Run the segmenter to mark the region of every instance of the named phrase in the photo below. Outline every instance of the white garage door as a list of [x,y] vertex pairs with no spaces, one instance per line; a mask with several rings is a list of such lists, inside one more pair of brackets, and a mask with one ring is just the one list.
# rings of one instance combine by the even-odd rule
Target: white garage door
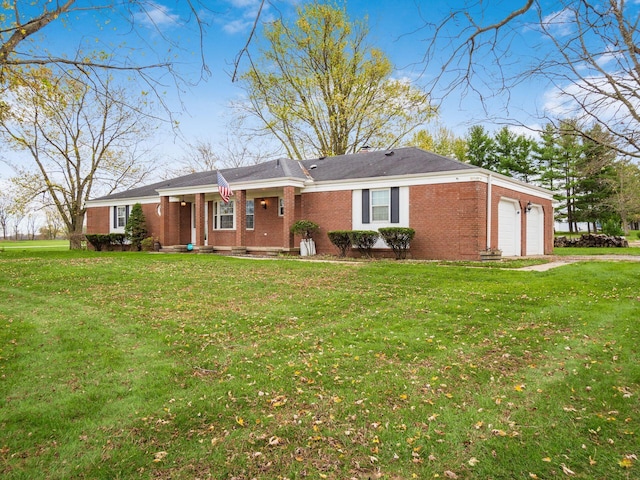
[[544,255],[544,214],[542,209],[540,206],[534,205],[526,215],[526,255]]
[[503,199],[499,201],[498,216],[498,247],[502,252],[502,256],[521,256],[520,214],[520,207],[517,201],[507,199]]

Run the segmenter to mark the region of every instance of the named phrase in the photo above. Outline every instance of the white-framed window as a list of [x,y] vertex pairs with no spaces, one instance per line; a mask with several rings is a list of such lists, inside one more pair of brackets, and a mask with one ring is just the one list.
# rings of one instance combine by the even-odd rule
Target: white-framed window
[[255,218],[254,213],[255,203],[253,199],[250,199],[246,200],[246,229],[250,230],[254,229],[254,220]]
[[283,197],[279,197],[278,200],[278,215],[280,216],[284,216],[285,203]]
[[129,217],[129,206],[113,206],[112,225],[111,232],[123,232]]
[[372,224],[376,224],[376,228],[383,226],[390,226],[397,225],[408,226],[409,222],[409,191],[408,187],[392,187],[388,188],[353,190],[353,209],[354,215],[353,229],[369,229],[367,225]]
[[117,228],[124,227],[126,226],[127,220],[127,211],[126,213],[127,208],[124,206],[120,206],[116,207],[117,211],[116,215],[117,221],[116,226]]
[[230,200],[228,203],[220,202],[216,202],[215,218],[214,225],[214,229],[234,229],[235,227],[234,200]]
[[382,189],[378,190],[370,190],[371,198],[370,206],[371,220],[374,222],[390,222],[390,212],[391,200],[390,189]]

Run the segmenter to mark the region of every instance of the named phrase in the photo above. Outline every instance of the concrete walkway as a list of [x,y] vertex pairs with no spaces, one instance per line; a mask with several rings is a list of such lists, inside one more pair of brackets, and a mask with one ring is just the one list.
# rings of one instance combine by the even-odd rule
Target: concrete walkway
[[555,268],[579,262],[592,261],[619,261],[640,262],[640,256],[626,255],[585,255],[583,256],[568,256],[566,257],[550,256],[551,261],[547,263],[538,265],[534,265],[517,269],[523,271],[538,271],[543,272]]

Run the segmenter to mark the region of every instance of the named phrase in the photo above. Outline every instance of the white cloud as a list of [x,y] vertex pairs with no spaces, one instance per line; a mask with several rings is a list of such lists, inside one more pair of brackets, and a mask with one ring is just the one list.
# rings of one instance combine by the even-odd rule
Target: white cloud
[[600,122],[612,125],[618,125],[625,129],[633,129],[637,131],[639,127],[630,112],[640,112],[640,96],[628,92],[635,92],[635,81],[627,75],[619,75],[611,74],[615,80],[618,88],[629,93],[625,97],[624,102],[616,98],[613,88],[604,76],[594,76],[586,77],[579,81],[563,87],[556,87],[544,93],[544,108],[547,115],[556,118],[573,118],[582,119],[588,122],[596,119]]
[[157,28],[161,28],[175,26],[180,23],[180,16],[174,13],[167,7],[158,3],[150,2],[149,7],[144,9],[144,11],[140,12],[135,15],[137,22],[147,27]]
[[253,23],[251,20],[239,19],[229,21],[224,24],[222,28],[225,33],[232,34],[240,33],[249,30],[249,29]]
[[575,19],[575,15],[574,11],[565,8],[565,9],[552,13],[544,17],[541,21],[541,25],[543,29],[549,32],[554,36],[558,36],[561,37],[569,35],[574,31]]
[[261,0],[229,0],[228,2],[231,6],[235,8],[242,9],[250,7],[256,9],[258,9],[257,8],[261,2]]

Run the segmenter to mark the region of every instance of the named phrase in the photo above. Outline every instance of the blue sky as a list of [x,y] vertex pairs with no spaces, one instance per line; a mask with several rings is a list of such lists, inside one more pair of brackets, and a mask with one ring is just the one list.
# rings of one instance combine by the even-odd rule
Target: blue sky
[[[234,59],[245,44],[256,16],[259,0],[215,0],[206,2],[209,10],[201,13],[208,23],[204,43],[205,56],[211,75],[196,86],[183,91],[180,96],[185,109],[178,117],[185,140],[193,142],[197,139],[210,141],[214,144],[226,136],[225,124],[229,114],[228,102],[242,97],[242,91],[231,80]],[[58,49],[74,51],[80,39],[97,48],[111,48],[125,40],[125,49],[134,48],[135,54],[150,58],[161,33],[178,41],[184,50],[178,53],[178,71],[196,81],[200,67],[197,35],[193,27],[185,28],[185,21],[190,13],[185,7],[187,2],[179,0],[156,0],[149,3],[151,16],[137,16],[139,38],[129,35],[120,18],[83,14],[79,23],[74,17],[69,23],[73,28],[64,28],[60,25],[48,27],[41,39],[54,51]],[[418,86],[424,85],[431,80],[437,68],[437,62],[425,71],[423,60],[432,32],[425,24],[462,5],[464,1],[408,0],[347,0],[347,9],[351,19],[368,18],[370,44],[384,51],[396,67],[394,77],[409,79]],[[487,103],[490,111],[485,111],[475,96],[456,91],[442,103],[438,123],[463,136],[472,124],[485,124],[490,131],[498,128],[490,119],[506,116],[504,97],[499,97]],[[533,124],[537,121],[529,113],[541,110],[551,100],[549,86],[524,81],[519,88],[511,91],[509,115],[519,117],[523,124]],[[511,56],[503,59],[516,71],[528,62],[529,56],[538,54],[547,47],[536,30],[523,28],[512,45]],[[164,131],[157,141],[156,153],[165,160],[182,155],[183,141]],[[267,21],[280,15],[291,16],[295,10],[296,0],[272,0],[263,10],[261,20]],[[496,0],[492,11],[495,18],[485,18],[486,22],[494,20],[515,8],[512,0]],[[174,107],[178,107],[176,91],[169,86],[166,97]],[[567,26],[560,17],[550,19],[559,31]],[[96,42],[96,25],[100,25],[101,31]],[[0,169],[0,176],[8,176],[7,170]],[[637,5],[640,0],[631,0]]]
[[[232,64],[237,54],[244,45],[255,17],[258,0],[225,0],[213,2],[212,9],[221,12],[211,18],[212,24],[208,32],[205,48],[212,75],[210,79],[192,90],[185,98],[188,114],[183,117],[181,123],[187,135],[200,138],[209,138],[218,134],[223,130],[229,100],[240,97],[243,93],[230,79]],[[387,1],[349,0],[346,6],[351,19],[362,19],[367,17],[370,30],[369,40],[372,45],[383,50],[392,61],[396,68],[395,77],[410,79],[418,85],[424,84],[431,79],[430,71],[425,72],[422,62],[430,34],[424,26],[433,16],[444,14],[458,2],[402,0]],[[463,98],[458,94],[452,96],[442,107],[439,122],[459,134],[464,134],[473,122],[482,121],[486,116],[478,102],[471,98]],[[267,20],[280,14],[291,15],[294,10],[292,1],[275,1],[278,11],[270,4],[262,14],[262,19]],[[533,98],[528,91],[526,99],[527,103]]]

